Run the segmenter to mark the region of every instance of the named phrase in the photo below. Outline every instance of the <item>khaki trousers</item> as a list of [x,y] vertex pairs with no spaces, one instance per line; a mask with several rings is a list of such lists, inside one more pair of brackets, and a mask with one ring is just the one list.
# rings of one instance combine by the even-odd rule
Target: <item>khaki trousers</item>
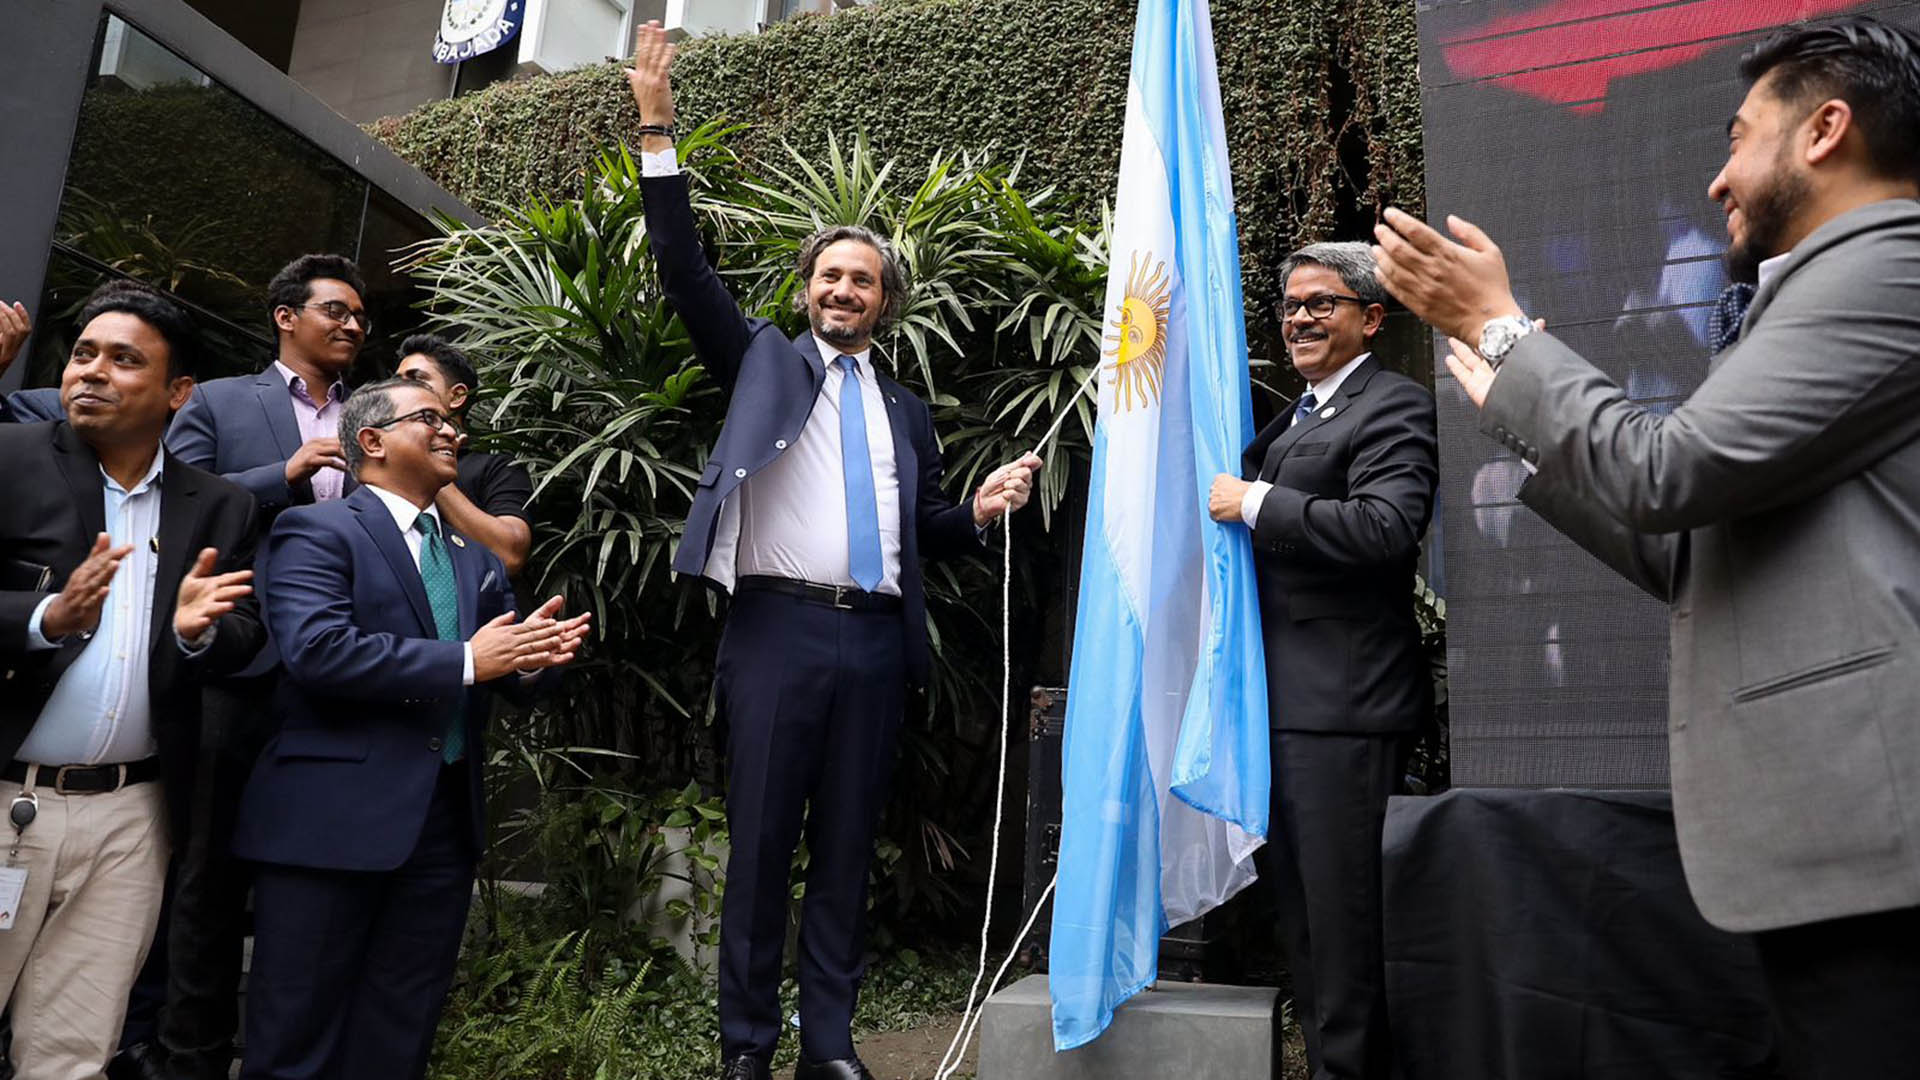
[[[117,1047],[131,986],[154,936],[170,851],[161,783],[145,782],[107,793],[64,796],[37,782],[38,813],[19,838],[19,849],[11,864],[28,869],[27,883],[11,930],[0,930],[0,987],[5,987],[12,1014],[11,1058],[17,1080],[98,1080]],[[16,837],[4,813],[22,785],[0,781],[0,866]]]

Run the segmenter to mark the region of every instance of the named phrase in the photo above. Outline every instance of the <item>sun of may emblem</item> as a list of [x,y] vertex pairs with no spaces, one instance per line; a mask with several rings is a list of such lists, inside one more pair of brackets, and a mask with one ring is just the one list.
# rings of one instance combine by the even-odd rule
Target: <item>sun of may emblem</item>
[[1153,404],[1159,397],[1166,346],[1165,338],[1169,313],[1169,285],[1163,261],[1155,262],[1150,254],[1134,253],[1124,295],[1105,335],[1104,355],[1110,380],[1115,383],[1114,406],[1122,412]]

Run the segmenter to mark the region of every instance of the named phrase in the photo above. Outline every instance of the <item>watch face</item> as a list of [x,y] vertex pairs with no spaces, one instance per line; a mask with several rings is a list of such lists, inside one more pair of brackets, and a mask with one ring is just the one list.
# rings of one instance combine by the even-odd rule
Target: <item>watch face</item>
[[1511,318],[1503,318],[1489,322],[1483,327],[1479,350],[1484,358],[1491,360],[1504,356],[1517,342],[1519,334]]

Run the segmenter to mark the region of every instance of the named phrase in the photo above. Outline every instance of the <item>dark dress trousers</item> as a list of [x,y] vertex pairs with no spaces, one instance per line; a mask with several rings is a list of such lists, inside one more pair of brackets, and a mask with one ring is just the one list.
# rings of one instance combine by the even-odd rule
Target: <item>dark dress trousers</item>
[[[57,593],[106,527],[100,462],[94,452],[65,421],[0,426],[0,567],[0,715],[0,764],[13,758],[61,676],[77,658],[85,642],[77,634],[54,650],[25,651],[31,614],[47,596]],[[216,573],[249,566],[254,556],[253,503],[244,490],[169,456],[162,466],[160,527],[152,541],[159,553],[154,588],[149,676],[152,721],[176,844],[188,819],[198,742],[201,682],[208,676],[246,665],[264,639],[256,600],[249,596],[220,620],[207,652],[190,659],[180,653],[171,620],[180,583],[203,547],[219,550]]]
[[[895,381],[880,374],[899,472],[900,611],[847,611],[778,593],[743,592],[731,604],[716,666],[718,703],[729,728],[728,810],[732,841],[722,919],[719,1002],[723,1056],[771,1057],[782,1026],[777,1000],[792,859],[804,826],[811,857],[801,920],[799,971],[802,1053],[813,1061],[851,1058],[850,1022],[860,977],[866,886],[874,825],[885,798],[908,687],[925,681],[929,668],[921,559],[981,550],[969,505],[952,503],[941,490],[941,462],[927,405]],[[746,318],[702,254],[683,176],[643,179],[648,232],[668,300],[685,323],[701,360],[731,393],[726,421],[698,483],[674,570],[724,580],[732,569],[709,566],[724,501],[798,439],[819,395],[826,368],[810,333],[789,339],[767,320]]]
[[1294,425],[1290,408],[1260,432],[1243,457],[1245,476],[1274,483],[1251,526],[1267,662],[1273,765],[1271,829],[1255,863],[1277,894],[1297,1018],[1303,1029],[1313,1078],[1387,1078],[1390,1060],[1382,955],[1380,846],[1386,802],[1400,774],[1413,733],[1432,712],[1432,688],[1412,610],[1412,589],[1421,539],[1432,511],[1437,480],[1435,401],[1423,387],[1368,358],[1308,418]]
[[[449,533],[445,546],[458,586],[460,640],[439,641],[423,581],[394,518],[373,490],[361,486],[345,499],[288,511],[277,521],[261,560],[266,615],[286,648],[274,704],[277,727],[245,788],[233,844],[236,854],[257,864],[255,942],[247,1001],[244,1078],[421,1077],[456,960],[482,839],[481,766],[489,695],[497,689],[521,696],[517,678],[463,688],[463,641],[514,603],[501,561],[480,544]],[[443,739],[455,718],[465,726],[465,756],[451,766],[443,761]]]

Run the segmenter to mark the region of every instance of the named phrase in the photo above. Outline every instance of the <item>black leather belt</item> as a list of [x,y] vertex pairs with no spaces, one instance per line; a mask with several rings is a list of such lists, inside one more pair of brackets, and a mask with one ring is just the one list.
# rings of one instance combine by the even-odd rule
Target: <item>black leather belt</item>
[[37,768],[34,786],[36,790],[45,788],[64,795],[108,793],[129,785],[152,781],[160,778],[160,768],[157,756],[125,764],[33,766],[19,760],[11,760],[0,772],[0,779],[25,784],[28,768]]
[[737,582],[737,592],[761,591],[778,593],[842,610],[888,613],[898,613],[903,609],[900,596],[865,591],[854,586],[831,586],[768,575],[743,575]]

